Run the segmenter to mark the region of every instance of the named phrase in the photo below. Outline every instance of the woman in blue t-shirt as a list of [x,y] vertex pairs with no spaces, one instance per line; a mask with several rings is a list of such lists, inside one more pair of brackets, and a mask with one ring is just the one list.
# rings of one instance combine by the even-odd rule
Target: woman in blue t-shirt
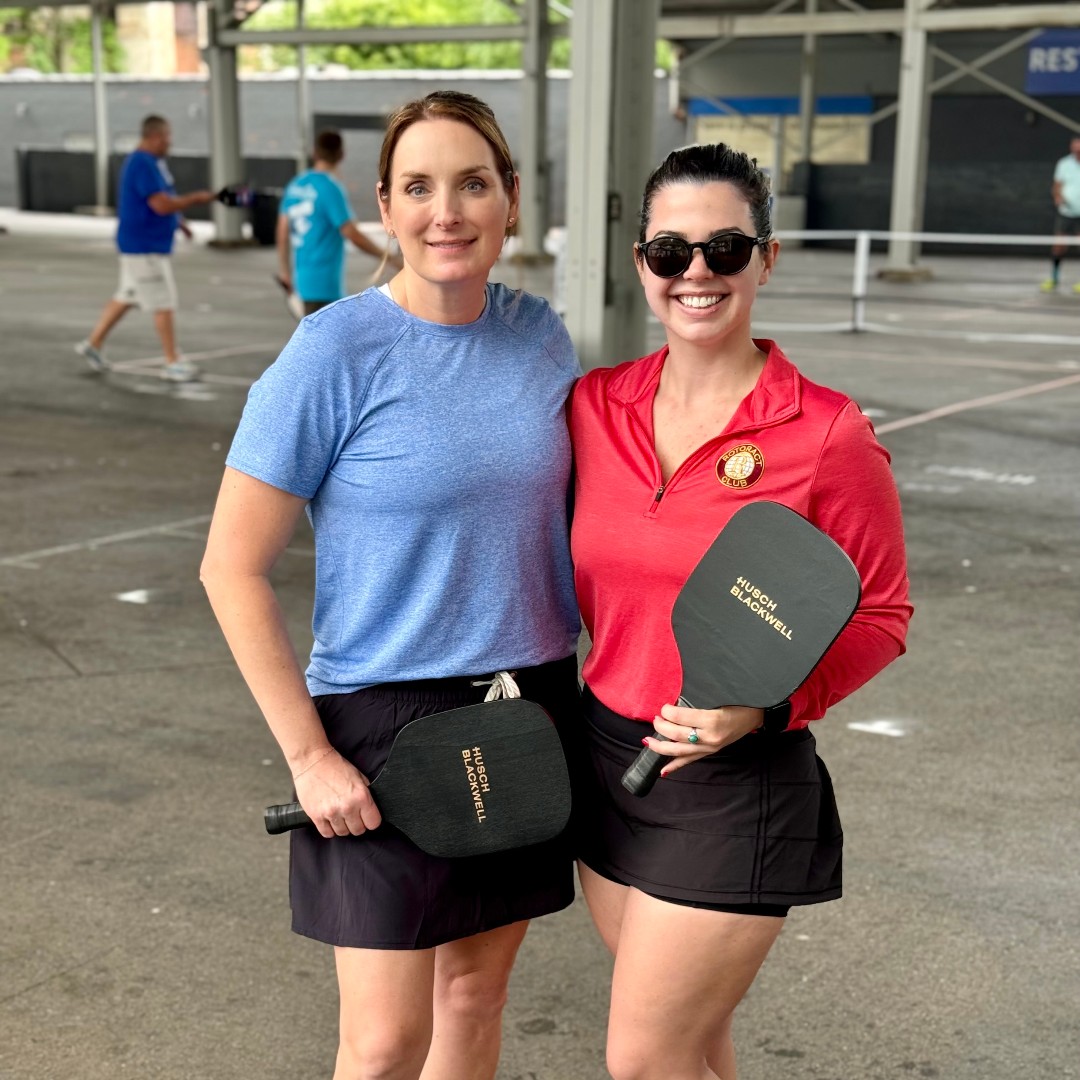
[[[575,650],[579,626],[567,540],[566,495],[571,456],[563,406],[579,369],[568,334],[545,301],[486,281],[518,216],[519,194],[508,147],[489,107],[469,95],[442,91],[402,107],[390,120],[382,150],[377,191],[385,229],[399,242],[404,267],[387,285],[337,301],[303,320],[281,355],[252,389],[231,449],[202,568],[203,582],[232,652],[290,767],[298,799],[316,827],[292,833],[290,888],[294,931],[336,946],[341,1024],[336,1076],[478,1080],[494,1077],[509,972],[530,918],[564,908],[574,899],[570,852],[561,840],[508,853],[463,860],[432,858],[382,821],[366,781],[378,774],[396,732],[414,718],[483,700],[496,673],[512,671],[523,696],[543,705],[562,729],[575,720],[578,704]],[[268,577],[306,508],[315,536],[314,648],[304,678]]]

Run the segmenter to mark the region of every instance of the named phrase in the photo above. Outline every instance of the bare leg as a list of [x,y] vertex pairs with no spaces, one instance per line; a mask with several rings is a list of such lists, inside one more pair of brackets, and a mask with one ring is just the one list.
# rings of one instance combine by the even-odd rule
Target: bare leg
[[432,1029],[431,1001],[435,966],[435,950],[408,951],[336,948],[335,952],[340,996],[340,1038],[334,1080],[418,1080],[430,1045]]
[[511,969],[528,925],[526,921],[437,947],[436,952],[433,1037],[420,1080],[491,1080],[495,1076],[501,1045],[502,1016]]
[[733,1014],[729,1014],[725,1020],[721,1023],[714,1035],[711,1048],[706,1050],[706,1060],[708,1065],[721,1080],[736,1080],[736,1058],[732,1032]]
[[106,305],[102,312],[96,325],[87,340],[96,349],[101,350],[109,333],[133,305],[112,298]]
[[670,904],[603,878],[584,867],[579,867],[583,890],[601,936],[616,955],[608,1035],[608,1068],[614,1080],[735,1080],[735,1057],[730,1028],[734,1009],[745,994],[784,922],[779,918],[727,914]]
[[593,920],[604,943],[614,956],[617,950],[625,904],[630,891],[628,887],[612,881],[596,873],[579,861],[578,866],[579,879]]
[[176,349],[174,315],[172,309],[154,311],[153,317],[155,328],[161,341],[164,357],[167,364],[174,364],[178,358]]

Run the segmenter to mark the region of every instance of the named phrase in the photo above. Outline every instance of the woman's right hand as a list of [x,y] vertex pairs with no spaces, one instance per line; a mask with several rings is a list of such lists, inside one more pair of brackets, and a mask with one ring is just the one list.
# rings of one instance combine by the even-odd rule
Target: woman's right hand
[[368,830],[377,828],[382,822],[381,815],[371,794],[367,778],[335,750],[332,749],[308,768],[304,768],[294,779],[298,800],[312,822],[322,836],[328,839],[336,836],[361,835]]

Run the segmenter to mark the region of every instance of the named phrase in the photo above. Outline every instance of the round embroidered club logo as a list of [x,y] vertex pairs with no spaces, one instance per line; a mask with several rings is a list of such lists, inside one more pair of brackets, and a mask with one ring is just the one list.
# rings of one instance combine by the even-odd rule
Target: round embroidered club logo
[[764,468],[764,461],[762,453],[755,444],[745,443],[736,446],[724,453],[719,459],[716,466],[716,475],[720,483],[728,488],[745,489],[755,485],[761,478]]

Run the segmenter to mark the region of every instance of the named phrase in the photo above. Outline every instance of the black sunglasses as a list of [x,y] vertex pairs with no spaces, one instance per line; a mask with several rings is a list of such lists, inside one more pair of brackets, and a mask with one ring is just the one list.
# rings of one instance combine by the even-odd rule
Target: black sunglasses
[[637,251],[653,274],[662,278],[674,278],[684,273],[691,265],[694,249],[700,249],[709,270],[715,274],[727,276],[736,274],[748,267],[754,247],[767,245],[768,239],[764,237],[753,237],[737,232],[721,234],[705,242],[689,242],[678,237],[664,236],[658,237],[644,244],[635,244]]

